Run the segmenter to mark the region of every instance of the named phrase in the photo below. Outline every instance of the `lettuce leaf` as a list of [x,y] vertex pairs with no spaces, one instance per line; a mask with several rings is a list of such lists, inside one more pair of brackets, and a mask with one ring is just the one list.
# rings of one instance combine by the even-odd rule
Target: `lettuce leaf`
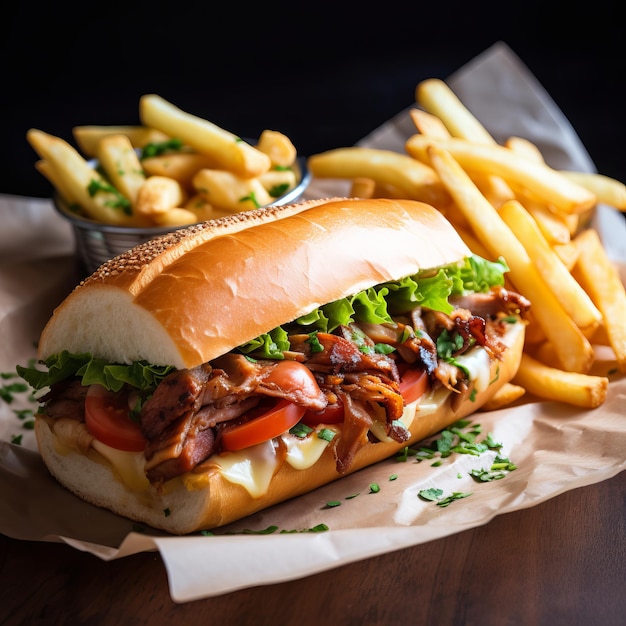
[[80,377],[82,385],[100,384],[112,391],[119,391],[125,383],[142,391],[149,391],[155,388],[162,379],[175,368],[171,366],[157,366],[151,365],[144,361],[135,362],[128,365],[122,364],[110,364],[101,359],[97,359],[89,353],[73,354],[67,351],[50,356],[43,364],[47,367],[46,371],[33,367],[16,366],[17,373],[35,390],[40,390],[71,377]]
[[[341,325],[346,325],[352,322],[366,322],[379,323],[392,322],[392,316],[408,312],[418,305],[449,314],[453,309],[448,300],[451,295],[462,295],[474,292],[487,292],[491,287],[504,285],[504,275],[509,269],[502,257],[494,263],[476,255],[472,255],[459,264],[451,264],[440,268],[434,273],[429,270],[397,281],[387,282],[365,290],[357,294],[322,306],[295,320],[294,325],[301,326],[301,332],[331,332]],[[260,358],[278,358],[275,351],[263,349],[273,344],[272,338],[275,330],[237,348],[246,354],[254,353]]]

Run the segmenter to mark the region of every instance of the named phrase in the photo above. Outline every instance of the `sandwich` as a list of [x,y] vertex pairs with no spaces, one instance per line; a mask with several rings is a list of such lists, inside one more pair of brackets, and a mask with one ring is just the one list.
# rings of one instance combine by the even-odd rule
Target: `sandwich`
[[40,336],[37,366],[17,369],[36,391],[40,404],[35,426],[38,447],[49,472],[68,489],[85,501],[174,535],[217,528],[272,505],[293,498],[391,456],[481,408],[516,372],[522,355],[528,299],[505,287],[506,260],[488,261],[473,254],[450,224],[434,207],[417,201],[332,198],[255,210],[185,228],[145,243],[107,262],[80,283],[55,310]]

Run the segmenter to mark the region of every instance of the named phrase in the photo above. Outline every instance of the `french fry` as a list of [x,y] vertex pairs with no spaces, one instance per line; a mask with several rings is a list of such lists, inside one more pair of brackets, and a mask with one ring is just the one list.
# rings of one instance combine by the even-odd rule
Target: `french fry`
[[[581,215],[577,214],[557,213],[550,207],[541,203],[541,199],[533,198],[533,194],[527,189],[516,189],[517,194],[524,205],[535,218],[544,234],[552,243],[566,243],[578,230],[581,224]],[[535,144],[524,138],[514,136],[508,138],[504,145],[521,156],[545,165],[543,155]],[[561,170],[561,174],[566,173]]]
[[80,206],[91,219],[110,224],[131,226],[145,224],[144,220],[133,215],[130,202],[96,171],[86,161],[69,143],[62,139],[36,129],[28,129],[27,140],[42,159],[48,161],[61,181],[60,185]]
[[150,176],[165,176],[177,180],[180,184],[186,188],[191,188],[193,176],[201,169],[208,168],[215,168],[217,165],[215,159],[207,155],[193,152],[172,152],[161,155],[146,158],[141,161],[142,166],[145,172]]
[[564,215],[555,213],[546,205],[530,200],[520,200],[523,205],[536,221],[544,236],[551,245],[565,244],[571,241],[571,227],[567,222]]
[[398,187],[388,183],[376,183],[373,197],[380,198],[388,198],[392,199],[397,198],[406,198],[406,192],[402,189]]
[[[544,365],[557,369],[561,369],[558,356],[551,342],[546,340],[534,344],[533,346],[527,346],[526,352]],[[588,335],[587,339],[591,339]]]
[[172,137],[177,138],[200,153],[206,154],[214,158],[221,168],[231,171],[242,177],[255,177],[267,171],[272,163],[270,157],[230,132],[209,121],[186,112],[177,107],[156,94],[148,94],[140,97],[140,118],[143,125],[155,128]]
[[524,352],[517,374],[512,379],[513,384],[523,387],[526,391],[546,400],[552,400],[587,408],[595,408],[601,405],[605,400],[609,382],[608,378],[575,372],[567,372],[560,369],[547,366]]
[[376,182],[372,178],[364,177],[355,177],[352,181],[350,194],[352,197],[363,198],[371,198],[375,197],[376,189]]
[[[184,191],[179,183],[175,180],[171,178],[159,176],[152,176],[144,180],[143,184],[138,191],[135,205],[135,209],[138,214],[151,217],[156,220],[155,216],[159,216],[176,207],[180,207],[184,203],[186,199]],[[162,217],[158,219],[166,219]]]
[[197,223],[199,221],[195,213],[182,207],[173,207],[166,211],[159,213],[155,213],[153,217],[155,224],[159,226],[170,227],[181,227]]
[[35,164],[35,168],[54,186],[61,197],[67,204],[69,208],[78,206],[78,200],[73,195],[73,191],[71,186],[66,184],[66,180],[63,176],[59,176],[54,167],[50,162],[40,158]]
[[427,112],[417,108],[410,109],[409,114],[416,128],[421,134],[437,138],[444,139],[450,138],[450,133],[440,118]]
[[463,169],[492,174],[503,177],[509,183],[514,183],[526,187],[549,204],[553,204],[557,209],[566,213],[581,213],[593,207],[597,201],[594,194],[546,165],[521,157],[504,146],[472,143],[463,139],[438,140],[417,134],[406,140],[405,146],[407,153],[425,163],[429,163],[428,148],[434,144],[450,153]]
[[610,343],[611,343],[606,330],[606,326],[602,323],[589,338],[594,345],[598,345],[605,346],[610,348]]
[[514,198],[515,195],[508,184],[500,177],[480,172],[468,172],[473,181],[488,201],[497,209],[505,202]]
[[561,171],[562,175],[582,186],[586,188],[596,196],[598,202],[604,204],[614,207],[621,211],[626,211],[626,185],[610,177],[595,173],[565,171]]
[[273,200],[258,178],[241,178],[229,171],[222,170],[202,169],[195,175],[192,182],[195,189],[205,200],[218,210],[228,210],[232,212],[237,212],[251,210],[271,203]]
[[445,82],[439,79],[428,79],[419,83],[416,88],[415,99],[424,109],[440,119],[453,137],[464,138],[472,142],[491,144],[496,142],[492,136],[471,112],[465,106]]
[[502,206],[499,213],[501,217],[524,247],[537,269],[565,310],[579,328],[584,329],[595,329],[602,319],[602,315],[585,291],[566,268],[543,235],[534,219],[518,201],[509,201]]
[[84,126],[75,126],[72,130],[73,136],[79,148],[83,154],[91,158],[96,157],[97,153],[98,145],[101,139],[110,135],[122,134],[128,137],[134,148],[142,148],[148,144],[153,143],[158,143],[167,141],[169,137],[160,131],[143,126],[133,126],[131,125],[113,126],[82,125]]
[[579,256],[579,249],[573,241],[561,244],[553,244],[551,247],[571,273],[574,268]]
[[[419,83],[416,89],[416,100],[429,112],[439,118],[447,129],[450,136],[474,142],[496,145],[496,141],[482,124],[469,110],[444,81],[437,79],[428,79]],[[497,208],[505,201],[513,197],[513,193],[508,184],[499,176],[487,171],[482,177],[480,188],[487,199]],[[441,139],[446,139],[442,134]]]
[[289,137],[278,131],[266,129],[262,132],[256,145],[257,149],[269,156],[271,161],[271,166],[290,167],[295,163],[297,155],[297,151]]
[[222,217],[229,215],[232,215],[232,211],[219,210],[214,207],[199,194],[195,194],[186,202],[183,208],[194,213],[196,216],[196,221],[201,222]]
[[557,348],[560,362],[565,370],[576,372],[587,372],[593,362],[593,350],[588,340],[565,311],[553,292],[548,287],[524,247],[491,204],[485,199],[466,173],[450,153],[433,144],[428,150],[429,158],[452,197],[471,225],[474,232],[486,248],[496,257],[503,254],[510,269],[510,279],[522,293],[531,299],[533,315],[547,337]]
[[[566,243],[572,235],[576,233],[588,219],[591,208],[581,214],[557,214],[548,207],[530,200],[530,202],[522,202],[537,220],[543,232],[549,240],[553,238],[555,243]],[[525,138],[517,137],[509,137],[505,143],[506,147],[521,155],[538,163],[545,163],[543,155],[535,144]],[[592,184],[583,184],[588,175],[583,173],[579,178],[577,173],[562,171],[559,172],[594,193],[597,203],[602,201],[596,192],[601,190],[601,186],[596,187]],[[621,184],[610,179],[612,183]],[[524,194],[519,189],[517,193]],[[563,237],[560,241],[556,237]]]
[[425,201],[435,205],[450,201],[437,175],[432,168],[404,154],[382,149],[355,147],[348,147],[330,150],[310,156],[308,160],[308,166],[312,175],[319,178],[349,178],[366,177],[375,180],[377,185],[388,185],[399,190],[404,198]]
[[282,167],[278,169],[271,169],[258,177],[259,181],[272,198],[276,198],[286,193],[297,185],[296,173],[293,169]]
[[112,184],[119,191],[134,205],[139,191],[146,179],[144,171],[130,140],[126,135],[114,134],[102,138],[99,143],[97,151],[97,157]]
[[539,224],[547,239],[555,243],[565,243],[581,229],[594,207],[578,213],[565,213],[527,189],[513,185],[516,197],[535,218]]
[[528,348],[547,343],[548,340],[540,324],[536,320],[531,307],[530,311],[526,313],[526,319],[528,323],[526,327],[525,340],[525,346]]
[[458,227],[455,220],[455,228],[461,238],[472,252],[484,258],[485,259],[494,260],[492,252],[485,247],[483,243],[479,240],[471,229],[471,226],[467,225],[467,227]]
[[512,136],[507,139],[504,144],[506,147],[526,158],[533,160],[539,163],[543,163],[544,161],[543,155],[537,146],[529,140],[521,137]]
[[612,348],[615,354],[620,371],[626,373],[626,292],[616,267],[608,257],[603,247],[597,232],[592,229],[587,229],[579,234],[574,240],[579,250],[579,258],[574,270],[574,274],[586,290],[602,314],[605,330]]
[[526,391],[523,387],[513,384],[509,382],[504,384],[481,408],[481,411],[486,411],[497,410],[509,405],[523,397]]

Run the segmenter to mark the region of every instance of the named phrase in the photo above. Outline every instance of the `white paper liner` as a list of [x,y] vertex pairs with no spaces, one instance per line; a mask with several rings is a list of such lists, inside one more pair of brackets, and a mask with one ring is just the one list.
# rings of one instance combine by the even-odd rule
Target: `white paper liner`
[[[244,535],[171,537],[158,532],[136,532],[129,521],[78,500],[50,478],[38,455],[32,432],[24,429],[13,411],[25,405],[0,403],[0,533],[23,540],[60,541],[109,561],[143,551],[158,550],[166,565],[172,600],[186,602],[249,587],[295,579],[366,558],[432,540],[488,523],[495,515],[533,506],[568,490],[605,480],[622,471],[626,462],[626,378],[612,379],[606,404],[592,412],[546,401],[473,416],[473,420],[505,446],[501,452],[519,466],[503,480],[477,484],[467,473],[473,468],[487,467],[492,456],[453,455],[437,468],[426,462],[388,460],[293,500],[276,506],[231,525],[226,531],[261,530],[275,524],[282,531],[305,530],[324,522],[330,531]],[[0,196],[0,216],[4,225],[0,235],[0,371],[7,372],[35,356],[34,344],[52,309],[78,280],[71,231],[46,200]],[[533,140],[553,167],[593,171],[594,166],[569,123],[524,65],[505,44],[498,43],[455,73],[448,81],[459,97],[500,142],[513,134]],[[404,139],[416,131],[405,110],[362,140],[360,145],[403,151]],[[595,223],[613,260],[626,261],[624,218],[605,206]],[[416,493],[430,487],[473,494],[444,508],[422,501]],[[307,195],[317,197],[346,193],[345,181],[315,181]],[[607,373],[613,364],[599,353],[598,372]],[[380,493],[370,493],[369,483],[379,483]],[[327,509],[326,502],[339,499],[341,506]],[[6,443],[21,434],[21,446]]]

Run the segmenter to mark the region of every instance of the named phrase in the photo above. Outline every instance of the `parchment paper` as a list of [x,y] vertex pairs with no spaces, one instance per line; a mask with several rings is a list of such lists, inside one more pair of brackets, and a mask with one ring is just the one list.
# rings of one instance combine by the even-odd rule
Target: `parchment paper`
[[[594,412],[554,403],[527,403],[512,409],[474,415],[473,421],[504,445],[501,453],[519,466],[503,480],[479,484],[468,475],[472,468],[488,468],[494,453],[479,456],[452,455],[441,466],[391,459],[301,497],[269,509],[232,525],[224,531],[261,530],[275,524],[280,531],[304,531],[322,523],[331,529],[325,532],[310,532],[173,537],[155,531],[137,532],[131,522],[78,500],[50,478],[37,453],[32,431],[26,430],[14,410],[32,405],[20,395],[13,403],[0,402],[0,533],[19,539],[63,542],[108,561],[142,551],[159,550],[166,566],[172,600],[184,602],[225,593],[242,588],[290,580],[483,525],[498,514],[533,506],[568,490],[610,478],[624,469],[626,453],[626,377],[612,375],[608,400]],[[0,338],[0,372],[8,372],[36,355],[34,345],[54,306],[66,295],[80,276],[73,254],[73,241],[69,227],[55,214],[48,200],[0,196]],[[553,167],[592,170],[593,164],[570,125],[524,65],[506,45],[498,43],[455,73],[448,83],[499,141],[514,134],[534,140]],[[403,151],[404,140],[415,131],[405,110],[363,139],[359,144]],[[596,224],[613,259],[626,261],[624,219],[613,210],[602,207]],[[443,508],[417,498],[419,490],[430,487],[442,488],[445,494],[470,491],[473,495]],[[344,193],[338,181],[314,182],[309,198]],[[614,365],[612,352],[598,352],[597,373],[606,374]],[[370,492],[371,482],[380,485],[379,493]],[[328,501],[340,501],[342,506],[327,508]],[[21,445],[8,443],[21,435]]]

